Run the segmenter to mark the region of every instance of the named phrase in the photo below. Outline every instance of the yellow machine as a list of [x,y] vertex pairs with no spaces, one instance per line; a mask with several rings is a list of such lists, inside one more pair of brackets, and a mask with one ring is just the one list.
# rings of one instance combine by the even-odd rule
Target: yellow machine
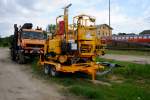
[[[64,8],[64,15],[58,16],[56,19],[56,23],[57,29],[55,35],[48,39],[44,47],[44,54],[40,56],[40,61],[38,62],[42,65],[44,65],[44,70],[45,74],[51,74],[51,76],[55,76],[60,72],[72,73],[79,72],[87,73],[87,74],[91,75],[93,80],[95,79],[96,73],[99,70],[103,69],[104,67],[100,65],[93,61],[93,57],[94,59],[96,56],[96,33],[95,18],[87,15],[83,15],[75,16],[73,19],[73,29],[70,30],[68,27],[68,8],[72,5],[70,4]],[[63,16],[63,20],[61,20],[62,18]]]
[[96,50],[97,56],[101,56],[105,55],[106,44],[105,41],[106,40],[100,39],[97,38],[96,41]]

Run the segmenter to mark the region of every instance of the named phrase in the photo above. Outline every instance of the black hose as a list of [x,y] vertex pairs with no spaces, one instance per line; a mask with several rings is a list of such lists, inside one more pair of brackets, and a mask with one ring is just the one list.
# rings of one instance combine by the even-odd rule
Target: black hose
[[95,73],[98,75],[102,75],[100,76],[105,75],[109,73],[114,69],[112,68],[119,67],[123,67],[120,65],[108,62],[98,62],[96,63],[104,66],[111,67],[107,70],[102,72]]

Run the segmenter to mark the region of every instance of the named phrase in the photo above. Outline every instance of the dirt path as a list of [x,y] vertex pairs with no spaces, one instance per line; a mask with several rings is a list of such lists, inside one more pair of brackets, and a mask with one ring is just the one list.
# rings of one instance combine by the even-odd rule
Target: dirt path
[[126,55],[112,54],[107,54],[101,58],[112,59],[122,61],[127,61],[141,64],[150,64],[150,56],[138,56],[130,55]]
[[0,48],[0,100],[65,100],[67,99],[58,92],[58,87],[53,84],[49,85],[33,77],[31,73],[27,74],[27,72],[22,69],[26,67],[25,65],[20,65],[13,62],[9,59],[9,51],[8,49],[4,49]]

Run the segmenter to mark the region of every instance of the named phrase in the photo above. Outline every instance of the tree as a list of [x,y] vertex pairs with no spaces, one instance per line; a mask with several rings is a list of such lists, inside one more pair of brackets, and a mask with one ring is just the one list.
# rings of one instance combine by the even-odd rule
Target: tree
[[118,33],[118,35],[126,35],[126,33]]
[[47,31],[53,34],[55,33],[56,29],[56,25],[54,24],[50,24],[51,25],[48,25],[47,29],[49,30]]
[[11,36],[7,36],[9,37],[2,37],[4,38],[0,37],[0,46],[2,47],[6,47],[10,46],[11,42]]
[[2,40],[1,35],[0,34],[0,44]]

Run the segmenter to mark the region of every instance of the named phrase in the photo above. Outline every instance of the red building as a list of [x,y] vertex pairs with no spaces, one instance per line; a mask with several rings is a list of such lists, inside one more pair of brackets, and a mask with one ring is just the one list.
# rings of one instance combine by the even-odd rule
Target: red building
[[144,35],[114,35],[110,38],[109,36],[109,39],[113,40],[124,41],[131,42],[144,43],[150,43],[150,34],[146,34]]

